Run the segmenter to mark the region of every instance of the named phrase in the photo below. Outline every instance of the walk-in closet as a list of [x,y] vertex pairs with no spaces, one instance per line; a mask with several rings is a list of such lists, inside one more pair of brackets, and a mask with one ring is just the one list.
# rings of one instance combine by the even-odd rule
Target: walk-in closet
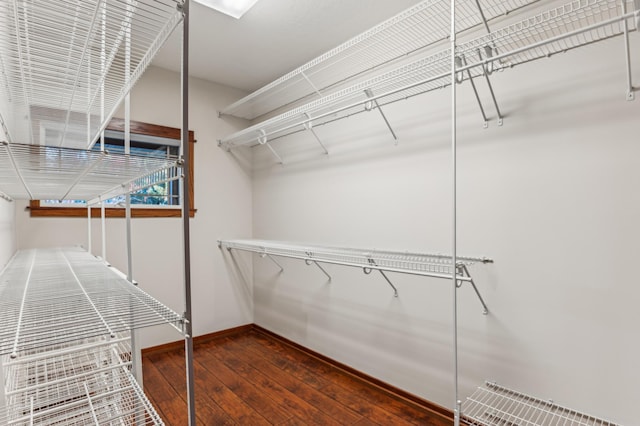
[[640,37],[640,0],[252,0],[247,2],[211,0],[0,0],[0,425],[343,425],[612,426],[637,424],[635,407],[640,398],[640,369],[637,365],[640,291],[633,278],[635,256],[640,250],[640,166]]

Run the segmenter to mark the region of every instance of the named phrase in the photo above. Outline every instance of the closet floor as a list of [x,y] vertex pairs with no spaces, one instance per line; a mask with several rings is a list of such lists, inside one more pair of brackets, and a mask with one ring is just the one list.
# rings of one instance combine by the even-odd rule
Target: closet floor
[[[452,420],[374,385],[255,328],[233,335],[218,337],[194,344],[195,393],[197,421],[199,425],[421,425],[443,426],[453,424]],[[185,362],[183,349],[162,350],[143,353],[144,390],[168,426],[186,426]]]

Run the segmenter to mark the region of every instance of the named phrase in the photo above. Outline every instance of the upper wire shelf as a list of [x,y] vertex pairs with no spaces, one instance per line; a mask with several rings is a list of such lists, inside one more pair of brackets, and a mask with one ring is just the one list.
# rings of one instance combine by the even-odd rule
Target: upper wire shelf
[[2,21],[0,36],[0,119],[7,141],[43,145],[87,148],[95,142],[117,108],[174,29],[182,21],[181,2],[174,0],[35,0],[24,2],[0,0],[0,14]]
[[[499,70],[622,34],[625,30],[625,22],[634,18],[639,20],[640,10],[634,7],[634,0],[625,0],[626,14],[618,0],[576,0],[561,7],[555,8],[457,46],[456,56],[461,61],[456,67],[456,81],[460,82]],[[220,140],[219,146],[228,149],[244,145],[253,146],[269,142],[282,137],[364,112],[379,109],[384,105],[421,94],[451,84],[451,52],[449,48],[370,78],[246,128]],[[627,24],[630,31],[635,26]]]
[[[625,30],[625,22],[629,31],[636,31],[636,23],[629,21],[633,18],[640,19],[640,4],[631,0],[576,0],[559,7],[547,10],[534,16],[472,40],[458,45],[457,56],[464,56],[469,64],[461,69],[477,67],[481,65],[485,68],[504,69],[603,40],[623,34]],[[488,56],[485,52],[490,52]]]
[[132,192],[147,186],[179,178],[180,168],[176,159],[148,157],[110,153],[103,151],[20,144],[0,143],[0,193],[14,199],[92,200],[97,197],[108,199],[124,193]]
[[0,276],[0,354],[10,354],[14,358],[40,351],[44,348],[53,349],[96,336],[114,336],[118,333],[153,325],[170,324],[182,333],[182,317],[122,277],[103,262],[80,249],[71,248],[67,249],[44,249],[19,251]]
[[[254,119],[283,107],[308,102],[314,97],[321,97],[352,84],[354,79],[365,78],[371,72],[415,54],[448,38],[450,29],[450,2],[446,0],[425,0],[321,55],[223,109],[220,113],[250,119]],[[457,31],[461,32],[474,27],[483,22],[475,0],[462,0],[456,2]],[[538,0],[479,0],[480,5],[487,20],[509,13]]]
[[462,406],[462,416],[468,425],[477,426],[534,425],[541,426],[561,425],[566,426],[620,426],[615,423],[561,406],[549,400],[544,400],[512,390],[491,382],[485,382],[484,386],[478,387],[472,396],[468,397]]

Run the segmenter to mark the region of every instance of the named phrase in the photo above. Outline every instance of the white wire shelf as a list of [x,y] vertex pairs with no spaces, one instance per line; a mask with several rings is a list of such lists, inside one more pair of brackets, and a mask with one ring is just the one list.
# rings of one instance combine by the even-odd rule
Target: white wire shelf
[[26,2],[0,0],[1,31],[0,36],[0,115],[6,125],[7,141],[43,145],[85,148],[96,140],[121,102],[142,74],[165,41],[182,19],[182,12],[176,7],[182,3],[176,0],[37,0]]
[[[457,54],[465,57],[471,67],[493,65],[494,69],[506,68],[563,52],[623,34],[625,22],[629,31],[636,31],[636,26],[632,18],[639,19],[640,11],[635,5],[633,0],[575,0],[556,8],[550,9],[524,20],[500,29],[489,34],[459,45]],[[493,60],[478,51],[484,52],[487,47],[491,48]]]
[[[448,0],[426,0],[377,25],[292,71],[222,110],[221,114],[232,115],[248,119],[254,119],[285,106],[291,106],[301,101],[307,102],[320,94],[327,95],[353,83],[354,78],[360,78],[381,67],[420,52],[424,49],[448,38],[450,29],[450,4]],[[456,2],[457,30],[461,32],[483,23],[482,17],[474,0],[462,0]],[[480,0],[479,3],[487,20],[504,15],[537,0]]]
[[[480,76],[493,70],[503,69],[622,34],[625,21],[630,31],[635,27],[632,18],[638,19],[640,11],[634,8],[634,0],[625,0],[628,12],[624,14],[618,0],[577,0],[462,44],[457,47],[456,55],[464,60],[457,68],[459,82]],[[447,86],[451,84],[451,52],[449,48],[358,83],[253,125],[220,140],[218,145],[228,150],[242,145],[254,146],[268,143],[282,137],[307,130],[360,113],[374,110],[391,103]]]
[[169,323],[182,332],[182,320],[181,316],[124,279],[100,260],[80,249],[44,249],[19,251],[0,276],[0,354],[10,354],[14,358],[51,348],[64,347],[74,342],[81,342],[90,337],[103,336],[116,336],[118,332]]
[[464,282],[470,283],[483,306],[485,315],[488,309],[469,273],[468,266],[478,262],[485,263],[493,263],[492,259],[484,257],[457,257],[455,267],[450,256],[439,254],[433,254],[349,248],[345,248],[311,245],[304,245],[281,242],[258,240],[219,240],[218,244],[220,248],[258,253],[263,257],[269,257],[282,271],[282,267],[272,256],[284,257],[303,260],[307,265],[316,264],[331,281],[331,276],[318,264],[323,263],[361,268],[367,275],[374,271],[379,271],[394,291],[395,296],[399,295],[397,290],[385,273],[390,272],[448,279],[452,279],[454,269],[460,286]]
[[23,362],[9,362],[6,369],[11,372],[7,379],[7,406],[0,414],[0,423],[7,425],[95,425],[159,425],[164,424],[129,371],[127,338],[124,342],[104,345],[97,347],[81,347],[65,354]]
[[485,382],[484,386],[479,387],[462,405],[462,417],[468,425],[479,426],[549,426],[553,425],[574,426],[619,426],[618,424],[564,407],[557,404],[515,391],[491,382]]
[[14,199],[54,199],[89,200],[98,197],[106,199],[158,183],[180,178],[180,168],[176,159],[168,159],[119,154],[89,150],[35,145],[0,143],[0,192]]

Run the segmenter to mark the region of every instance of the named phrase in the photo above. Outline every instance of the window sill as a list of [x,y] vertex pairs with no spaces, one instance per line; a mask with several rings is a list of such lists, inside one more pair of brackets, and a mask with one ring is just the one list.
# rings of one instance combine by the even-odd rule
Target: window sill
[[[29,207],[31,217],[80,217],[87,218],[87,207],[41,207],[39,201],[31,201]],[[157,218],[182,217],[182,208],[154,208],[132,207],[131,212],[132,218]],[[119,208],[105,208],[105,216],[108,218],[125,218],[125,209]],[[101,217],[101,209],[97,207],[92,207],[91,212],[92,219]],[[198,209],[190,209],[190,217],[194,217]]]

